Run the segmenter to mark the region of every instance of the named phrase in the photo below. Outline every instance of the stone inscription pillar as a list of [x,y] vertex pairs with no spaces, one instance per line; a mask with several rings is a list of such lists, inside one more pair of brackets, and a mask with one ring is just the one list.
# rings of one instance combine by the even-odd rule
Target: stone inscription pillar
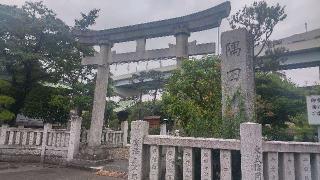
[[230,150],[220,150],[220,178],[224,180],[232,180],[232,164],[231,159],[232,161],[231,152]]
[[241,163],[242,179],[245,180],[263,180],[263,163],[262,142],[262,128],[260,124],[252,123],[242,123],[240,126],[240,131],[241,149],[240,151],[241,155]]
[[160,150],[159,146],[153,145],[155,146],[150,146],[150,168],[149,179],[159,180],[160,178],[160,160]]
[[295,179],[295,162],[294,153],[284,153],[280,156],[279,161],[280,161],[279,168],[280,168],[279,175],[279,179],[284,180],[290,180]]
[[311,169],[312,175],[312,179],[320,179],[320,154],[313,154],[311,157],[312,171]]
[[180,67],[183,60],[184,59],[188,58],[188,38],[190,35],[190,33],[186,31],[180,31],[182,32],[178,32],[175,34],[176,40],[176,48],[175,50],[176,52],[177,66]]
[[201,179],[204,180],[211,180],[213,175],[212,158],[212,153],[211,149],[201,149]]
[[297,177],[295,178],[305,180],[311,180],[311,169],[310,154],[300,153],[299,154],[295,156],[296,160],[297,160],[295,165],[296,167],[295,172],[296,170]]
[[264,165],[264,174],[265,180],[277,180],[279,179],[279,175],[278,170],[279,165],[278,158],[279,160],[278,153],[276,152],[267,152],[266,154],[265,152],[264,160],[265,164]]
[[145,121],[133,121],[131,124],[131,133],[129,157],[128,176],[128,180],[141,180],[145,178],[145,169],[147,162],[144,161],[144,156],[146,156],[146,149],[143,148],[143,140],[146,135],[148,135],[149,125],[149,123]]
[[126,146],[128,143],[128,121],[125,121],[121,122],[121,130],[123,133],[123,146]]
[[95,87],[94,98],[92,114],[91,123],[89,134],[88,146],[97,146],[101,145],[101,138],[103,125],[104,121],[104,117],[106,101],[106,96],[108,83],[109,73],[109,64],[111,61],[111,52],[112,44],[108,43],[107,43],[100,45],[100,52],[102,60],[102,63],[98,65],[96,81]]
[[176,147],[170,146],[169,145],[166,149],[166,169],[165,180],[175,180],[177,179],[176,174],[176,169],[177,171],[176,164],[176,154],[177,152]]
[[185,147],[183,151],[183,180],[193,180],[194,178],[194,160],[193,149],[190,147]]
[[235,115],[240,112],[240,107],[244,106],[245,113],[246,117],[246,121],[253,122],[254,110],[254,102],[255,92],[254,77],[253,54],[253,42],[245,28],[229,31],[222,33],[221,37],[222,55],[221,69],[222,91],[222,105],[223,103],[222,111],[223,117],[225,117],[226,109],[229,105],[232,111]]
[[71,120],[70,135],[68,149],[67,157],[67,161],[71,161],[78,152],[79,151],[80,139],[81,128],[82,118],[76,115],[71,115]]

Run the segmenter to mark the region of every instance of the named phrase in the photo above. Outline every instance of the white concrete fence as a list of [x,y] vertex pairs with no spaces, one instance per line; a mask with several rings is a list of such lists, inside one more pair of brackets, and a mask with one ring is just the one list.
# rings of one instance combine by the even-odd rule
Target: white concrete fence
[[[128,123],[129,122],[125,121],[121,123],[121,130],[116,131],[109,128],[106,128],[102,130],[101,145],[104,145],[110,147],[122,147],[127,145],[128,139]],[[82,130],[81,133],[80,143],[86,144],[88,139],[89,134],[89,130]]]
[[[134,121],[131,125],[131,141],[128,180],[135,180],[149,179],[156,180],[160,179],[172,180],[179,179],[190,180],[194,179],[194,169],[195,165],[194,156],[194,148],[201,148],[201,179],[206,180],[211,180],[213,176],[212,150],[220,150],[220,180],[229,180],[233,179],[232,175],[231,156],[231,151],[240,151],[241,157],[241,174],[243,180],[316,180],[320,180],[320,143],[289,142],[271,141],[263,141],[262,136],[261,125],[253,123],[242,123],[240,129],[240,140],[230,139],[201,138],[185,137],[177,137],[162,135],[148,135],[149,124],[144,121]],[[182,159],[182,177],[177,177],[177,158],[178,148],[183,150]],[[161,153],[164,148],[166,149],[164,161],[161,158]],[[161,177],[162,167],[165,167],[165,177]]]
[[[70,130],[64,129],[52,129],[52,124],[45,124],[43,129],[24,128],[23,126],[15,127],[10,127],[7,125],[2,125],[0,128],[0,160],[15,161],[39,161],[43,162],[45,161],[57,163],[62,162],[71,161],[79,151],[80,143],[86,144],[88,134],[87,130],[81,131],[81,118],[77,116],[72,116]],[[109,129],[104,129],[102,135],[102,145],[109,147],[123,147],[127,146],[128,132],[128,122],[126,121],[121,123],[121,130],[117,131]]]
[[20,157],[20,158],[27,157],[28,160],[33,159],[33,161],[40,160],[42,162],[46,159],[59,160],[63,161],[67,160],[68,161],[72,160],[79,149],[81,122],[81,118],[77,116],[71,116],[71,126],[70,130],[64,129],[52,129],[52,124],[45,124],[43,129],[36,129],[20,127],[17,128],[6,125],[1,125],[0,146],[0,159],[5,160],[14,160]]

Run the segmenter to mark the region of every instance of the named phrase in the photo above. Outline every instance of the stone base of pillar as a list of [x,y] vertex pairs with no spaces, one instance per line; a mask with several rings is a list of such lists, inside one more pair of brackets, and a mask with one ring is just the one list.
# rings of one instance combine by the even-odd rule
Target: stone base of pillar
[[111,163],[115,161],[116,162],[120,160],[124,161],[128,161],[129,153],[129,147],[115,147],[101,146],[95,147],[85,146],[81,146],[79,152],[72,161],[68,162],[68,165],[72,167],[77,167],[81,168],[85,167],[91,167],[104,166]]

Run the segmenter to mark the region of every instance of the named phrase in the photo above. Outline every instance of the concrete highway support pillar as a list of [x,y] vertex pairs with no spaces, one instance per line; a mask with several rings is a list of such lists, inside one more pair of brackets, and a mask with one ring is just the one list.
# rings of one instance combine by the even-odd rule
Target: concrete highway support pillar
[[190,35],[190,33],[185,31],[181,32],[179,32],[175,34],[176,40],[176,47],[175,52],[176,50],[177,66],[180,67],[181,67],[181,64],[184,59],[188,59],[189,55],[188,50],[188,39]]

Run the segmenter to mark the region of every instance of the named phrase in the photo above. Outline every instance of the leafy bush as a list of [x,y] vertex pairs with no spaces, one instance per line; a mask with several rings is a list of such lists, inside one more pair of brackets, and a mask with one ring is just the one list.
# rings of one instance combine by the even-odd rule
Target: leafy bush
[[11,106],[15,103],[15,99],[9,96],[8,96],[11,86],[7,81],[1,80],[0,81],[0,124],[5,123],[7,123],[11,121],[15,118],[15,114],[14,113],[10,111]]

